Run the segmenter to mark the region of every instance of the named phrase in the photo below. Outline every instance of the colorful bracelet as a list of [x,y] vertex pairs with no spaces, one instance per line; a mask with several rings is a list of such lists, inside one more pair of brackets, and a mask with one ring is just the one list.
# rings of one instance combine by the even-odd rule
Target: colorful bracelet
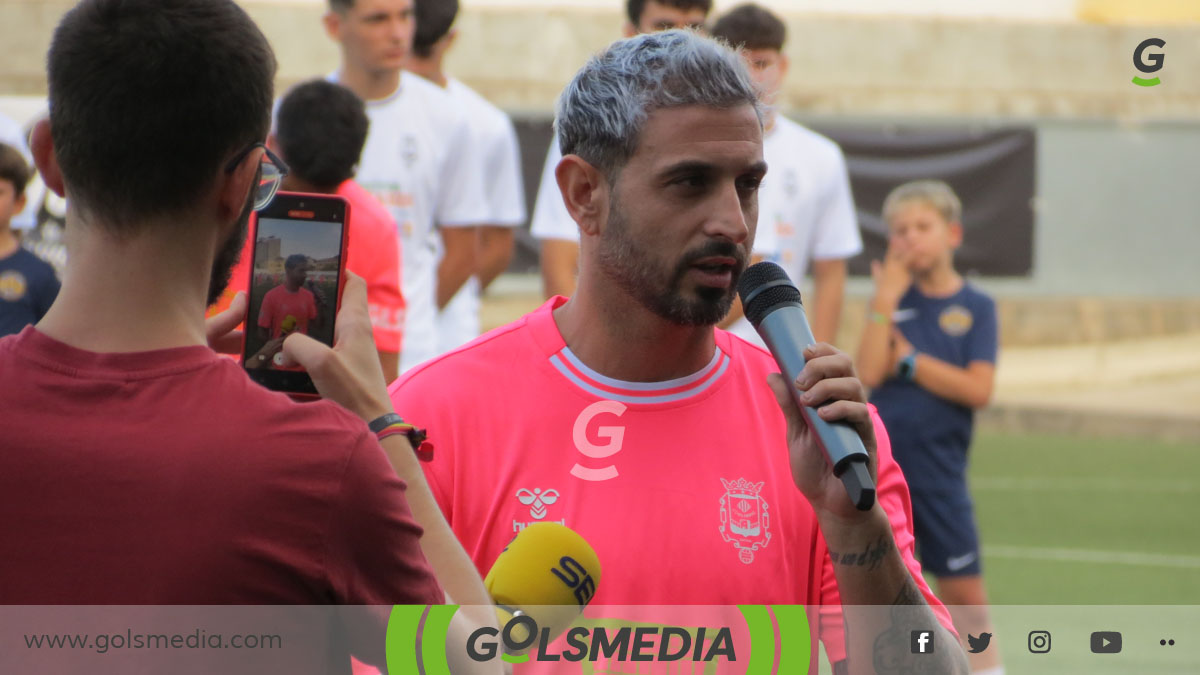
[[405,435],[414,449],[419,459],[430,462],[433,458],[433,444],[427,440],[428,432],[404,421],[402,417],[395,413],[388,413],[370,422],[367,427],[376,435],[378,440],[382,441],[387,437],[398,434]]

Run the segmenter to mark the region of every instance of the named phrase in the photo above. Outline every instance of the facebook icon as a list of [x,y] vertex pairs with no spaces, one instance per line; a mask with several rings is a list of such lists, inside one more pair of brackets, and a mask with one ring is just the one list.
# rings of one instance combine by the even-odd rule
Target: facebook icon
[[930,631],[912,631],[911,636],[911,652],[914,654],[934,653],[934,634]]

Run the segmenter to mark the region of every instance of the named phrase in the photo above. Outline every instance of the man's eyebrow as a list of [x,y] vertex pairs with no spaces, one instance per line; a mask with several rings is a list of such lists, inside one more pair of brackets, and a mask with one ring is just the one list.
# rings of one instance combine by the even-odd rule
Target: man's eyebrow
[[[696,160],[684,160],[677,163],[666,166],[656,173],[662,176],[667,176],[688,173],[713,173],[719,171],[720,167],[713,163]],[[766,173],[768,165],[761,159],[738,173]]]

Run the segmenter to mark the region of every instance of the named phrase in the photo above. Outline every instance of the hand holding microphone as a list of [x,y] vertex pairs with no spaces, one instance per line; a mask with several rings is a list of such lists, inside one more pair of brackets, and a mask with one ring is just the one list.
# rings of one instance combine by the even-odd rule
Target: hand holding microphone
[[[485,578],[484,584],[496,604],[501,628],[518,614],[530,615],[540,630],[548,635],[547,641],[552,640],[569,628],[594,596],[600,580],[600,564],[595,551],[579,534],[560,524],[545,522],[530,525],[520,532],[500,554]],[[524,643],[529,635],[514,627],[513,637],[516,642]]]
[[[828,345],[816,345],[804,311],[799,292],[782,268],[773,263],[765,262],[751,266],[743,273],[738,290],[747,318],[762,337],[780,368],[783,377],[773,376],[771,385],[788,422],[789,443],[794,481],[815,508],[845,513],[843,493],[855,509],[868,512],[876,502],[870,450],[874,452],[874,432],[861,383],[855,378],[851,358]],[[837,488],[839,479],[845,491]]]

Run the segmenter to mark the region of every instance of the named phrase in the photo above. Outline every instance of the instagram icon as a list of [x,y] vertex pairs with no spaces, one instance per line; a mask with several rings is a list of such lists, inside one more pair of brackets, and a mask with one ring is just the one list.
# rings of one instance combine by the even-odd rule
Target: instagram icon
[[1051,649],[1051,635],[1049,631],[1031,631],[1028,636],[1028,648],[1031,653],[1048,653]]

